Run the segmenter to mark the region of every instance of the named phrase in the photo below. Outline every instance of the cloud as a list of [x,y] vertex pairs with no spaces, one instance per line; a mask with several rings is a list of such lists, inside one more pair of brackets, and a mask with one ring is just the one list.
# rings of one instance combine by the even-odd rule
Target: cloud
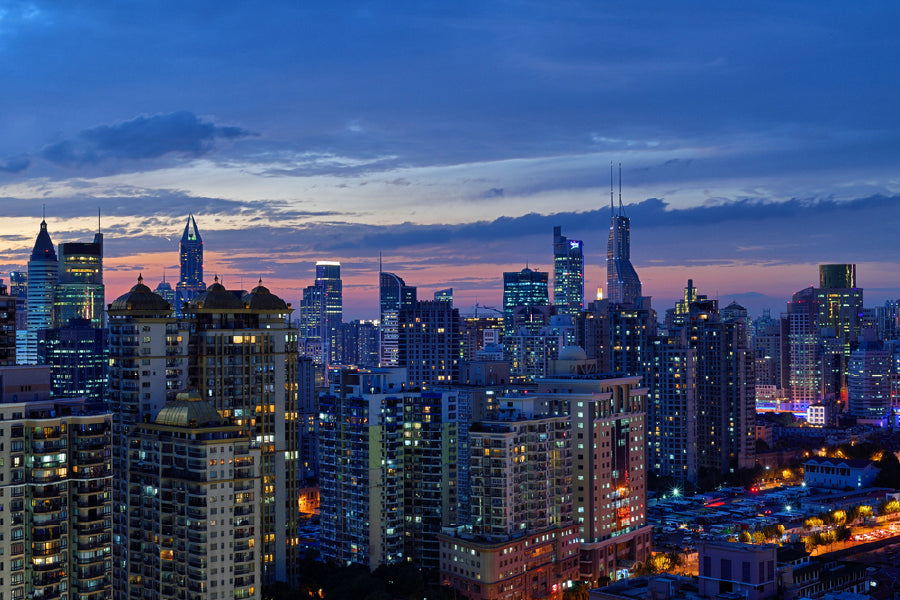
[[82,131],[73,139],[59,141],[43,148],[40,156],[53,163],[65,166],[95,165],[108,160],[127,160],[134,161],[157,158],[170,154],[194,158],[210,153],[219,139],[232,140],[254,135],[249,131],[233,126],[219,126],[209,121],[205,121],[190,111],[180,111],[163,115],[139,116],[131,120],[110,125],[103,125]]
[[19,156],[15,157],[11,157],[4,160],[0,160],[0,172],[4,172],[13,174],[22,172],[27,169],[31,162],[29,158],[25,156]]

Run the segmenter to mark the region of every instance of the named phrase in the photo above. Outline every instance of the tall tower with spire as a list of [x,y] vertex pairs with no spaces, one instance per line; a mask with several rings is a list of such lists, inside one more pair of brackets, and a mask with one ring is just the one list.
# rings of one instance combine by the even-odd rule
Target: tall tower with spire
[[614,205],[613,194],[613,171],[611,163],[610,198],[611,218],[607,254],[607,292],[610,303],[617,304],[634,304],[642,294],[641,282],[635,270],[630,261],[630,219],[625,215],[622,202],[621,187],[621,163],[619,169],[619,201],[618,214]]
[[27,331],[23,352],[17,352],[17,362],[27,364],[36,364],[38,357],[38,330],[53,328],[53,314],[54,290],[58,280],[58,259],[48,231],[46,221],[42,219],[39,232],[27,267],[29,284],[27,290],[26,308],[27,312]]
[[190,215],[186,224],[180,244],[180,278],[176,288],[176,312],[180,314],[180,309],[183,302],[189,301],[207,289],[203,278],[203,243],[193,215]]

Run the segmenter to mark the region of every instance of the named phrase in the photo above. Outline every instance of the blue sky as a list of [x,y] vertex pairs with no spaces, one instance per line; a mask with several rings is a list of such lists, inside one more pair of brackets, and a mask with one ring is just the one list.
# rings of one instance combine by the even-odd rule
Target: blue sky
[[660,311],[668,307],[689,276],[704,293],[779,308],[791,293],[816,282],[817,263],[854,261],[869,305],[900,296],[900,259],[895,232],[900,224],[899,6],[895,3],[781,2],[720,3],[494,2],[6,2],[0,4],[0,269],[24,265],[45,203],[54,242],[88,238],[100,207],[107,244],[108,296],[123,293],[141,270],[149,281],[175,276],[177,242],[188,212],[194,212],[205,240],[208,281],[217,273],[233,286],[262,277],[273,290],[296,303],[318,259],[342,261],[349,317],[374,316],[378,252],[388,267],[424,290],[455,287],[458,307],[499,302],[502,270],[549,267],[552,226],[586,243],[588,291],[604,285],[610,162],[623,163],[623,199],[632,222],[632,260]]

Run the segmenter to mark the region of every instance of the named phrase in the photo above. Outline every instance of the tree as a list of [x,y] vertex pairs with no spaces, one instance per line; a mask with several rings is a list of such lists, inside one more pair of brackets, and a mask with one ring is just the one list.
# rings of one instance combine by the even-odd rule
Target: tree
[[886,499],[880,503],[878,510],[880,515],[888,515],[900,512],[900,503],[896,500],[888,500]]
[[749,531],[745,530],[740,533],[738,537],[738,541],[744,543],[751,543],[752,541],[752,537]]
[[759,544],[764,544],[767,540],[765,533],[761,531],[757,531],[753,533],[753,539],[754,543]]
[[563,600],[589,600],[589,595],[590,587],[582,581],[574,582],[574,585],[563,592]]

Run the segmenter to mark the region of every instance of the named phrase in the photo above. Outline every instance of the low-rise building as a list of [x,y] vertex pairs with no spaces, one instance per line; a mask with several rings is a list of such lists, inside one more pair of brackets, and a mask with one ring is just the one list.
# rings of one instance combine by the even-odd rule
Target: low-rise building
[[863,459],[843,459],[819,457],[813,457],[804,462],[804,480],[807,486],[813,488],[843,489],[848,488],[857,489],[869,487],[875,479],[880,471],[872,461]]

